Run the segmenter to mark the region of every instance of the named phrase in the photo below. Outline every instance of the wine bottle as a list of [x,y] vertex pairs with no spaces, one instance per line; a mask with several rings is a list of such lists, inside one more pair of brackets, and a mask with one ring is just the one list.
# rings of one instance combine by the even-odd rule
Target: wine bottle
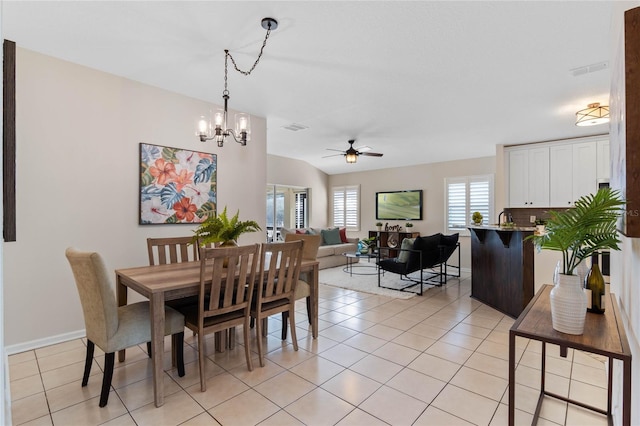
[[604,279],[600,271],[598,263],[594,263],[589,272],[585,281],[585,287],[587,290],[587,294],[591,296],[588,300],[588,304],[587,311],[602,314],[605,310],[605,286]]

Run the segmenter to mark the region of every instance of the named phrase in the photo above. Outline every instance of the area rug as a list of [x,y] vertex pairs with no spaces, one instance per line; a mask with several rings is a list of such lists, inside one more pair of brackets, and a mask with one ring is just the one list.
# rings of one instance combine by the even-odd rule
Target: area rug
[[[319,282],[326,285],[373,294],[381,295],[401,299],[409,299],[417,295],[407,290],[415,291],[419,291],[419,285],[402,291],[378,287],[378,279],[375,267],[372,263],[371,267],[362,265],[354,268],[351,277],[349,272],[345,272],[343,266],[325,269],[319,271]],[[401,288],[410,283],[405,280],[400,281],[400,275],[387,272],[381,276],[381,285],[385,287]],[[423,284],[423,292],[434,286],[428,284]]]

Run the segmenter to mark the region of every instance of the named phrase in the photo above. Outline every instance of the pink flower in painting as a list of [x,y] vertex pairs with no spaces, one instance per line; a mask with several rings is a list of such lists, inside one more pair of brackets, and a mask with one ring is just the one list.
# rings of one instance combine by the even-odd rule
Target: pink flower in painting
[[180,221],[193,222],[197,208],[196,204],[192,204],[190,198],[184,197],[178,202],[173,205],[173,208],[176,213],[176,216]]
[[161,185],[165,185],[177,177],[175,166],[173,163],[167,163],[164,159],[160,158],[155,161],[155,167],[151,166],[149,169],[150,174],[156,179],[157,184]]
[[175,174],[174,181],[175,182],[177,191],[180,192],[183,188],[184,186],[192,183],[193,179],[194,173],[190,172],[186,169],[182,169],[179,174]]

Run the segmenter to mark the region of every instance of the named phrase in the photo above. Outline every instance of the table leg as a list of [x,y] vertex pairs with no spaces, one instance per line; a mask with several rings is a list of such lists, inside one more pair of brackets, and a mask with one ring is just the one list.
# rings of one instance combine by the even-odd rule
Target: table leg
[[151,318],[152,354],[153,374],[154,397],[155,405],[158,408],[164,404],[163,373],[164,341],[165,318],[164,305],[164,293],[154,293],[150,300],[151,310],[150,314]]
[[[127,287],[121,283],[120,277],[116,273],[116,291],[118,306],[125,306],[127,303]],[[126,353],[125,349],[118,351],[118,362],[124,362]]]
[[[623,406],[623,416],[622,425],[631,425],[631,403],[632,379],[631,370],[632,366],[631,359],[631,354],[622,360],[623,364],[623,390],[622,394]],[[609,364],[613,364],[613,359],[611,359]],[[610,374],[612,373],[612,369],[610,369]]]
[[312,337],[317,340],[318,334],[318,323],[319,301],[319,265],[317,262],[313,267],[312,273],[311,298],[311,304],[312,326]]
[[511,331],[509,333],[509,386],[508,409],[508,426],[514,426],[515,422],[515,354],[515,333]]

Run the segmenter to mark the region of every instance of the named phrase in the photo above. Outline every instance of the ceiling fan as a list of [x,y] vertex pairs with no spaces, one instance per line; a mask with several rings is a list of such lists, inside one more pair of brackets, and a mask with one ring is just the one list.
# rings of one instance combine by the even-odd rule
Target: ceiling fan
[[365,146],[356,148],[352,147],[356,140],[350,140],[347,142],[351,145],[349,147],[346,151],[340,150],[327,148],[327,150],[336,151],[341,152],[341,154],[336,154],[323,157],[324,158],[339,155],[343,155],[345,158],[347,163],[356,163],[358,156],[362,155],[365,156],[381,157],[384,155],[381,153],[369,152],[370,148]]

